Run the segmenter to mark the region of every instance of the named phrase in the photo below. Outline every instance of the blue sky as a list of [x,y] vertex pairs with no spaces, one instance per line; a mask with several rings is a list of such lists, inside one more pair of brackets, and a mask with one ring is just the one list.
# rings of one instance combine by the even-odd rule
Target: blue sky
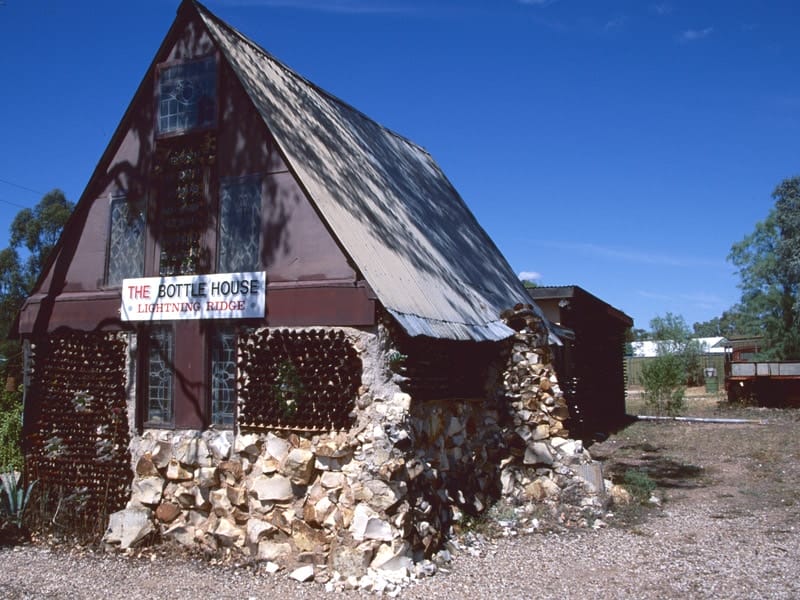
[[[647,328],[651,318],[670,312],[682,315],[689,324],[718,316],[739,299],[738,278],[726,258],[733,244],[749,234],[774,204],[770,194],[781,179],[800,174],[800,41],[796,3],[787,1],[640,0],[207,0],[206,6],[298,72],[390,128],[422,145],[432,154],[515,269],[545,285],[579,285],[635,318],[636,326]],[[57,187],[77,201],[174,17],[178,0],[122,2],[0,0],[0,247],[7,245],[9,222],[21,207],[34,206],[44,192]]]

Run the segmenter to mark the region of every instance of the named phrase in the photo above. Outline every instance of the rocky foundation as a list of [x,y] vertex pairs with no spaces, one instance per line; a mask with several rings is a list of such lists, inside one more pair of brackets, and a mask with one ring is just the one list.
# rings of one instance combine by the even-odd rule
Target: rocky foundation
[[605,497],[602,473],[578,440],[569,439],[566,427],[568,411],[549,361],[546,332],[537,316],[524,306],[503,316],[518,331],[511,342],[499,348],[485,398],[437,399],[418,403],[400,388],[394,344],[385,327],[373,332],[346,330],[363,363],[362,385],[355,403],[353,425],[348,431],[315,432],[269,430],[248,432],[146,430],[131,442],[135,475],[127,508],[113,515],[104,541],[113,547],[130,548],[158,536],[200,552],[247,557],[288,568],[303,567],[306,578],[322,572],[338,581],[361,577],[371,569],[404,574],[433,554],[472,517],[478,517],[499,501],[519,516],[542,514],[542,506],[564,524],[586,525],[602,514]]

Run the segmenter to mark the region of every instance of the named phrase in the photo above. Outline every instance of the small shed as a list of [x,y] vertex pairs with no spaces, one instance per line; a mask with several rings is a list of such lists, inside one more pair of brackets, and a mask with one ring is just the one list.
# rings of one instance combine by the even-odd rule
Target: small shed
[[564,342],[563,347],[556,349],[556,371],[569,402],[571,416],[570,429],[588,438],[594,433],[619,426],[626,418],[625,395],[626,385],[624,355],[627,330],[633,326],[632,318],[580,287],[572,286],[549,286],[529,288],[528,292],[550,321],[572,332],[560,335]]

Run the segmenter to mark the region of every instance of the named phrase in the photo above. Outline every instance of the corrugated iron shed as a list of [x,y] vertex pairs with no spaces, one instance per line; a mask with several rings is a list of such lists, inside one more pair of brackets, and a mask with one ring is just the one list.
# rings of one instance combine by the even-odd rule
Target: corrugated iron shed
[[509,337],[514,332],[499,320],[500,312],[518,303],[531,303],[524,288],[498,249],[426,150],[385,128],[295,73],[239,32],[225,24],[196,2],[192,2],[274,137],[286,161],[311,200],[380,301],[409,334],[461,340],[497,340]]

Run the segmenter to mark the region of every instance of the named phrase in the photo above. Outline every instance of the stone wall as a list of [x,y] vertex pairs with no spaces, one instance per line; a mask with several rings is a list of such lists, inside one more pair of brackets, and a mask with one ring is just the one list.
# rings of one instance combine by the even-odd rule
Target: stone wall
[[[130,444],[135,474],[128,508],[113,515],[105,541],[125,549],[157,535],[199,551],[247,556],[289,567],[301,562],[345,577],[362,575],[368,568],[404,570],[438,550],[468,516],[479,516],[500,499],[522,513],[546,504],[573,522],[602,507],[602,479],[579,441],[568,439],[564,423],[569,414],[549,362],[545,330],[533,312],[521,306],[506,317],[518,331],[513,340],[497,346],[493,362],[487,367],[486,396],[417,401],[399,387],[407,382],[395,335],[383,326],[374,331],[342,330],[358,353],[363,370],[349,430],[309,433],[276,429],[252,432],[146,430]],[[570,496],[573,509],[565,510],[563,498]]]

